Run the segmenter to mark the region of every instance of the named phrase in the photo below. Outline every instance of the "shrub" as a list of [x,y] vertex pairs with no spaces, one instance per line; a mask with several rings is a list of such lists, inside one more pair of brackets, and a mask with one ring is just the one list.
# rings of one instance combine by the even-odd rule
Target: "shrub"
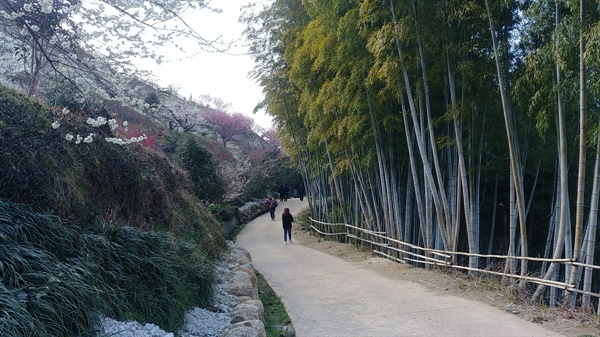
[[50,206],[52,182],[48,177],[48,172],[56,172],[62,163],[60,154],[65,152],[60,136],[51,128],[51,122],[46,109],[40,104],[6,89],[0,87],[0,150],[0,189],[0,198],[23,203],[32,203],[44,206]]
[[196,138],[188,135],[178,147],[176,151],[176,162],[183,168],[188,171],[191,179],[193,181],[195,194],[200,200],[212,202],[218,202],[222,200],[224,195],[224,182],[217,165],[214,161],[210,152],[204,148]]
[[217,219],[223,222],[229,221],[235,218],[239,215],[239,210],[234,206],[223,204],[208,204],[208,208],[212,215]]

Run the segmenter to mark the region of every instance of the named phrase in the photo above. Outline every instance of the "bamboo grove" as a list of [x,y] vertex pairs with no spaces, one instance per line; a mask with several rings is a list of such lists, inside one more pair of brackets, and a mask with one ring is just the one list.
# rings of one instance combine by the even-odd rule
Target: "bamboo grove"
[[[243,16],[256,64],[253,74],[263,87],[266,107],[281,132],[282,143],[303,176],[313,217],[322,221],[350,224],[425,248],[474,253],[467,258],[455,258],[455,264],[574,284],[584,295],[532,283],[519,284],[532,301],[596,310],[600,279],[594,254],[599,251],[596,232],[600,181],[600,139],[598,131],[598,111],[600,107],[600,1],[412,0],[275,0],[260,10]],[[547,261],[529,261],[524,257],[544,257],[548,259],[570,259],[579,263],[564,265]],[[480,258],[478,254],[514,256],[507,260]]]

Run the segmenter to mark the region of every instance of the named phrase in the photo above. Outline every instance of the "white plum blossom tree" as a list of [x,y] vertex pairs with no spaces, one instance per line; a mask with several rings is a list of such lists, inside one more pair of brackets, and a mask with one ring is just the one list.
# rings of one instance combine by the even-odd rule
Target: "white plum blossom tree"
[[[156,51],[168,43],[180,50],[183,39],[193,39],[201,49],[219,51],[227,48],[217,40],[206,39],[184,20],[184,15],[199,10],[219,11],[203,0],[177,0],[173,1],[153,0],[146,1],[116,0],[0,0],[0,38],[3,46],[0,50],[3,54],[9,51],[16,55],[26,76],[22,81],[29,95],[36,95],[42,73],[46,72],[42,78],[67,80],[75,87],[84,91],[90,88],[100,88],[113,98],[119,95],[120,84],[129,82],[131,78],[122,75],[127,72],[133,73],[132,58],[151,58],[161,63],[163,56]],[[11,69],[15,70],[14,63]]]

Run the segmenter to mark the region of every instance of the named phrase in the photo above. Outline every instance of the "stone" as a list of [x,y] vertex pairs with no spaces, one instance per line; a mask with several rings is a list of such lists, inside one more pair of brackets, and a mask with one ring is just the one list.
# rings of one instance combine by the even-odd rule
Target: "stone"
[[245,321],[234,324],[232,326],[229,330],[221,334],[220,337],[266,337],[266,333],[263,321],[257,320],[248,320],[250,321]]
[[253,299],[258,299],[258,290],[252,286],[251,282],[246,282],[242,283],[234,283],[225,287],[225,291],[229,294],[237,296],[247,296]]
[[258,281],[255,272],[252,270],[243,266],[241,266],[236,269],[234,274],[233,281],[236,282],[236,277],[240,277],[240,282],[243,278],[245,281],[245,276],[243,276],[243,274],[247,275],[248,279],[254,287],[257,287],[257,283]]
[[236,306],[230,314],[230,317],[232,317],[232,323],[237,322],[252,320],[259,320],[264,321],[264,308],[261,302],[256,300],[250,300],[242,303]]

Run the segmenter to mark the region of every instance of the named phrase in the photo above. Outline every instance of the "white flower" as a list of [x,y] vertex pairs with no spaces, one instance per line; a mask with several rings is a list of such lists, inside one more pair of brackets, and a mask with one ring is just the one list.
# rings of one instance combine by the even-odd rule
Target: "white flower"
[[62,113],[64,115],[68,114],[70,112],[69,109],[65,108],[63,108]]
[[89,117],[86,121],[86,123],[94,127],[99,127],[103,125],[107,124],[107,119],[104,117],[101,116],[96,119],[90,118]]
[[54,1],[52,0],[40,0],[39,2],[41,6],[42,12],[46,13],[47,14],[52,13]]
[[128,122],[126,121],[123,122],[123,127],[127,127],[128,126]]
[[116,130],[118,128],[118,124],[116,120],[117,119],[109,119],[108,122],[109,125],[111,130],[112,131]]
[[30,29],[35,32],[38,32],[40,30],[39,26],[35,25],[32,25],[31,27],[30,25]]
[[57,121],[56,121],[52,123],[52,128],[55,129],[59,128],[60,127],[60,123]]
[[77,133],[75,144],[80,144],[83,138],[78,134]]
[[83,141],[85,143],[89,143],[93,142],[93,134],[91,134],[86,137],[85,138]]
[[67,141],[71,141],[74,137],[73,135],[68,133],[65,137]]
[[119,145],[123,145],[127,144],[123,139],[112,137],[108,137],[104,139],[107,140],[105,141]]

